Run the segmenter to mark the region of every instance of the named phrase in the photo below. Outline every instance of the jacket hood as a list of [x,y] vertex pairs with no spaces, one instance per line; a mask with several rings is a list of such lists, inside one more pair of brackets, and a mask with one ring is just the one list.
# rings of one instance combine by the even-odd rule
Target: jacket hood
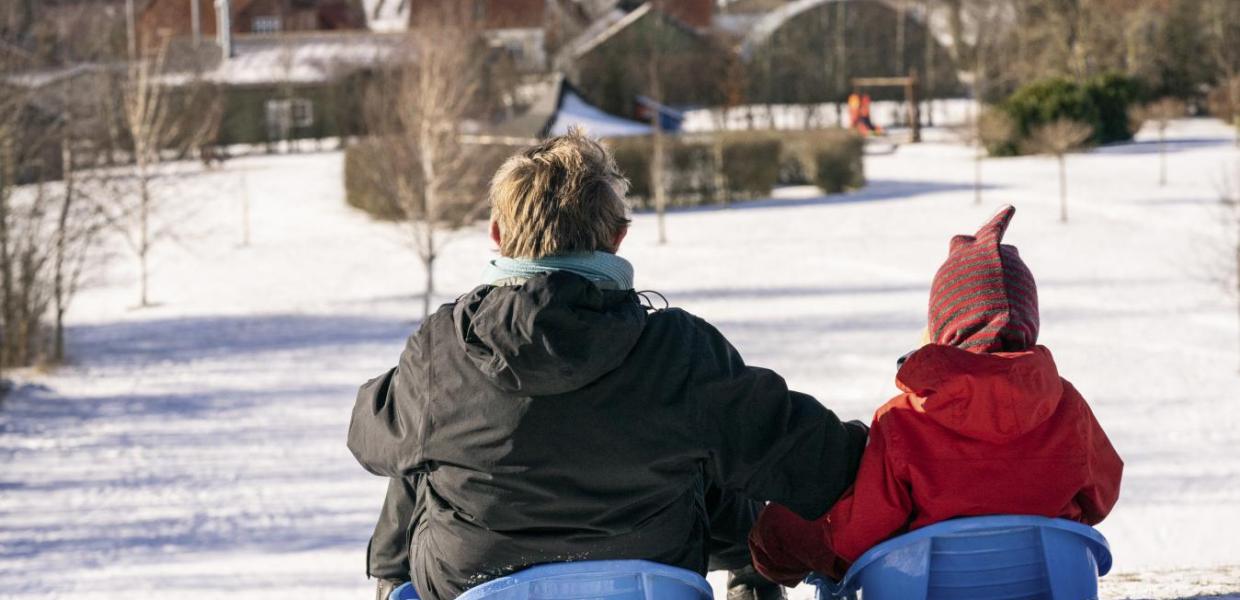
[[926,416],[943,426],[965,436],[992,442],[1002,442],[1021,436],[1042,424],[1055,412],[1063,394],[1064,386],[1049,350],[1041,346],[1023,352],[979,354],[949,346],[931,344],[917,351],[908,358],[897,375],[897,386],[918,398],[914,402]]
[[488,379],[506,392],[530,396],[559,394],[580,389],[620,366],[636,344],[645,326],[646,313],[632,290],[602,290],[581,276],[566,272],[554,272],[530,278],[520,286],[480,286],[457,302],[453,312],[458,341],[468,357]]

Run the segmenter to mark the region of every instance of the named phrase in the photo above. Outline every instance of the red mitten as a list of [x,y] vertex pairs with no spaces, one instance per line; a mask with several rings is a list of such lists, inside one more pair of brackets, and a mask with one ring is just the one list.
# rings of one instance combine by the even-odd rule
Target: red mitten
[[771,503],[764,508],[749,535],[749,544],[754,566],[764,577],[789,587],[797,586],[811,571],[816,570],[817,559],[826,555],[823,528],[818,522],[807,521],[781,505]]

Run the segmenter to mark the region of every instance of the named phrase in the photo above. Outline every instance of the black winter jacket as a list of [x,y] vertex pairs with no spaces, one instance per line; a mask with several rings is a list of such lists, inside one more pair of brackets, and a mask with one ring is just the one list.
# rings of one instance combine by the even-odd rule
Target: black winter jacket
[[865,428],[844,424],[810,396],[789,391],[783,379],[769,370],[746,366],[734,348],[709,324],[680,309],[646,311],[634,292],[602,290],[581,277],[565,272],[536,277],[519,286],[483,286],[433,314],[409,340],[397,366],[361,387],[349,429],[348,446],[365,469],[382,476],[420,478],[418,515],[410,526],[412,577],[423,598],[454,598],[468,588],[535,564],[568,560],[640,558],[705,572],[703,477],[753,499],[777,501],[811,520],[823,514],[852,482],[865,442]]

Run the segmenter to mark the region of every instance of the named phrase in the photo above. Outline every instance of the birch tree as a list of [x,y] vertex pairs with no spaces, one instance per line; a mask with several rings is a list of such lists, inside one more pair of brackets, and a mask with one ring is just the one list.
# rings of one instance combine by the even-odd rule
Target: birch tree
[[1092,127],[1083,123],[1066,119],[1060,119],[1038,127],[1032,133],[1028,142],[1029,150],[1035,153],[1053,156],[1057,160],[1059,174],[1060,210],[1060,220],[1064,223],[1068,223],[1068,199],[1066,165],[1066,157],[1068,153],[1081,147],[1093,134]]
[[[1133,110],[1133,120],[1138,123],[1142,121],[1152,123],[1157,131],[1159,156],[1159,185],[1164,187],[1167,183],[1167,167],[1166,132],[1172,119],[1183,117],[1187,115],[1187,107],[1183,101],[1172,97],[1166,97]],[[1134,132],[1140,127],[1133,127]]]
[[355,150],[366,155],[360,162],[374,188],[387,197],[403,223],[407,224],[416,253],[424,269],[423,315],[429,315],[435,290],[435,264],[447,233],[477,219],[487,209],[486,196],[473,193],[473,186],[463,185],[470,176],[471,154],[462,141],[462,125],[477,103],[483,73],[484,55],[479,33],[467,11],[456,3],[429,3],[417,12],[400,50],[369,88],[364,103],[364,120],[373,137]]
[[129,177],[132,184],[132,198],[124,198],[113,220],[139,265],[139,282],[138,307],[147,307],[151,305],[149,294],[149,263],[150,253],[158,238],[152,226],[152,218],[161,199],[155,185],[162,157],[161,150],[173,137],[168,109],[168,90],[160,81],[168,47],[166,42],[146,49],[128,63],[121,87],[121,101],[124,132],[128,138],[131,153]]
[[139,275],[137,308],[152,306],[150,291],[150,258],[154,248],[174,238],[174,226],[171,219],[161,219],[161,211],[171,195],[167,189],[166,159],[186,156],[188,149],[200,148],[215,137],[219,122],[221,103],[217,88],[201,81],[200,74],[189,74],[190,79],[175,87],[169,83],[170,73],[165,69],[168,52],[168,40],[162,39],[140,48],[136,58],[128,62],[118,83],[121,129],[129,151],[127,163],[121,169],[125,177],[115,180],[113,201],[107,206],[108,221],[121,235],[138,265]]

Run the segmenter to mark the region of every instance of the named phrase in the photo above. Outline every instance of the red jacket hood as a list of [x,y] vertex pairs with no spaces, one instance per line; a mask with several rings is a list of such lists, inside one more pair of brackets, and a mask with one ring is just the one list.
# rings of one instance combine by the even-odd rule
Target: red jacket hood
[[1026,352],[979,354],[944,345],[931,344],[924,347],[910,356],[898,372],[896,384],[914,397],[909,399],[918,410],[940,425],[967,437],[993,442],[1004,442],[1027,433],[1047,420],[1055,411],[1063,394],[1064,386],[1049,350],[1039,345]]

